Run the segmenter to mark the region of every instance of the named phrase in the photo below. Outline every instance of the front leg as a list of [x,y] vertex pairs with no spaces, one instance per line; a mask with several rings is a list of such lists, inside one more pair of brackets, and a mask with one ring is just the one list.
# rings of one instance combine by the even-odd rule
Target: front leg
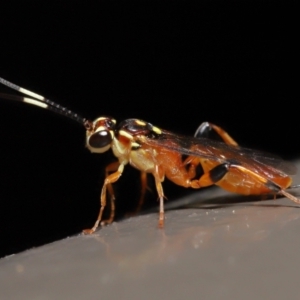
[[103,185],[100,197],[100,201],[101,205],[99,213],[96,221],[94,225],[91,229],[86,229],[82,231],[86,234],[90,234],[94,233],[97,228],[98,227],[100,222],[102,219],[103,212],[106,205],[106,194],[107,186],[115,182],[119,179],[122,174],[124,169],[124,165],[122,164],[120,164],[117,171],[107,176],[104,182],[104,185]]
[[[113,188],[112,183],[109,183],[107,186],[107,190],[109,195],[110,203],[110,215],[108,219],[101,222],[101,225],[109,224],[113,222],[115,214],[115,196]],[[106,178],[113,172],[117,171],[120,165],[121,164],[117,161],[108,165],[105,170],[105,178]]]

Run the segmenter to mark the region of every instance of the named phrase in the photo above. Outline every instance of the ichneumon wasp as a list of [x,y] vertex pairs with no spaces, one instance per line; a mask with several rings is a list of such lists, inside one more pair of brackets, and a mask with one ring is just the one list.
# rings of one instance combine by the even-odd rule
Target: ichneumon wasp
[[[115,207],[114,202],[115,198],[112,183],[116,182],[121,176],[125,166],[129,164],[141,171],[142,187],[142,195],[146,191],[146,174],[150,173],[154,176],[156,188],[159,198],[159,227],[164,227],[164,194],[162,186],[165,177],[176,184],[184,187],[197,189],[215,184],[228,191],[245,195],[280,194],[299,204],[300,200],[285,190],[291,187],[292,180],[289,175],[295,174],[296,168],[291,164],[282,160],[276,156],[245,148],[241,148],[223,129],[213,124],[206,122],[200,125],[193,137],[181,136],[154,126],[150,123],[137,119],[128,119],[118,124],[115,119],[103,116],[91,121],[48,99],[14,84],[0,77],[0,82],[12,89],[29,96],[25,97],[0,94],[2,98],[28,103],[68,117],[84,126],[86,130],[86,146],[91,152],[102,153],[111,149],[118,161],[106,166],[106,176],[100,197],[100,209],[97,220],[92,228],[83,231],[88,234],[93,233],[101,222],[108,223],[113,222]],[[102,217],[106,204],[107,192],[110,196],[111,212],[108,220],[103,221]],[[203,137],[213,130],[223,141],[221,142]],[[203,168],[203,174],[197,179],[196,170],[199,165]]]

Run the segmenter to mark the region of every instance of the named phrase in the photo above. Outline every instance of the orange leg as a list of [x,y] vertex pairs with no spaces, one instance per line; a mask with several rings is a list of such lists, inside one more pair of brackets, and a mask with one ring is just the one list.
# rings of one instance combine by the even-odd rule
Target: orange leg
[[298,204],[300,204],[300,199],[299,199],[291,194],[287,192],[286,191],[286,190],[281,189],[278,193],[286,197],[294,202]]
[[[105,169],[105,178],[109,176],[110,173],[117,171],[120,164],[117,160],[116,162],[114,162],[108,165]],[[112,184],[108,184],[107,189],[109,194],[111,198],[115,200],[114,190],[113,189]]]
[[[203,122],[197,129],[194,135],[194,136],[198,138],[205,137],[209,137],[209,136],[212,132],[213,131],[227,144],[235,146],[238,146],[237,142],[224,130],[220,127],[214,124],[207,122]],[[191,179],[195,177],[196,175],[196,167],[202,162],[199,162],[199,158],[195,157],[188,157],[183,163],[183,165],[188,166],[188,175]],[[204,187],[209,186],[214,184],[215,182],[210,180],[210,174],[209,172],[205,174],[198,180],[192,180],[191,183],[191,187],[196,188]]]
[[159,228],[163,228],[164,226],[164,198],[165,198],[163,190],[162,183],[164,179],[165,175],[163,169],[162,169],[157,166],[156,165],[155,171],[152,173],[155,179],[155,184],[159,199],[159,219],[158,226]]
[[[191,180],[189,185],[194,188],[206,187],[207,186],[212,185],[216,183],[216,181],[211,179],[212,174],[209,172],[215,169],[207,170],[202,164],[198,157],[188,156],[183,163],[183,166],[187,167],[187,171],[188,173],[187,178],[191,179],[195,178],[196,174],[196,169],[199,164],[201,164],[204,172],[203,176],[199,179]],[[213,130],[218,136],[220,138],[227,144],[235,146],[239,146],[238,145],[235,140],[225,131],[220,127],[211,123],[207,122],[203,122],[196,131],[194,135],[197,138],[208,137]],[[217,168],[213,173],[214,174],[219,172]],[[186,186],[185,182],[181,182],[183,186]],[[228,172],[226,171],[223,176]],[[186,179],[185,176],[182,178]]]
[[[111,203],[110,215],[108,219],[102,221],[101,224],[103,225],[112,223],[114,219],[115,213],[115,196],[112,184],[111,183],[107,185],[107,190],[110,197],[110,205]],[[117,171],[117,170],[120,165],[121,164],[117,161],[108,165],[105,170],[105,178],[107,178],[111,172],[113,172]]]
[[142,171],[141,172],[140,174],[141,178],[141,192],[138,204],[135,211],[134,210],[134,214],[137,214],[141,209],[144,203],[146,191],[147,189],[147,173]]
[[147,173],[142,171],[141,171],[140,175],[141,181],[141,192],[137,207],[136,208],[133,212],[130,212],[125,215],[128,216],[128,217],[136,215],[141,209],[144,203],[146,191],[147,189]]
[[294,202],[298,204],[300,204],[300,199],[299,199],[291,194],[274,182],[266,179],[263,177],[253,172],[248,169],[241,166],[234,166],[234,165],[230,167],[236,168],[243,172],[247,173],[253,177],[253,179],[258,180],[266,186],[270,191],[271,192],[273,192],[277,194],[280,194],[286,197]]
[[[209,171],[210,172],[205,173],[198,179],[191,180],[190,185],[191,188],[198,189],[203,187],[207,187],[213,185],[217,182],[222,179],[222,177],[229,171],[227,170],[223,171],[219,171],[215,168],[217,168],[224,165],[218,165],[218,166]],[[217,173],[218,172],[221,174],[218,177],[213,174]]]
[[156,187],[159,197],[159,204],[160,202],[159,209],[159,221],[158,226],[159,228],[163,228],[164,226],[164,195],[162,185],[160,180],[156,177],[155,178]]
[[199,158],[194,157],[190,156],[191,157],[186,158],[184,162],[183,163],[184,166],[188,166],[188,178],[192,179],[193,178],[196,176],[196,168],[199,164]]
[[218,165],[214,167],[210,170],[209,171],[204,173],[199,179],[200,180],[192,180],[191,183],[191,187],[196,188],[204,187],[212,185],[217,183],[229,172],[234,170],[238,170],[243,173],[248,175],[248,176],[253,178],[256,182],[259,182],[264,185],[271,191],[273,191],[277,193],[281,191],[281,188],[276,184],[271,181],[270,181],[250,170],[242,166],[227,162]]
[[[219,180],[221,180],[230,169],[237,169],[253,178],[254,181],[257,181],[266,186],[269,190],[274,192],[274,196],[276,199],[276,194],[280,194],[284,196],[298,204],[300,204],[300,199],[294,196],[289,193],[284,189],[274,182],[268,180],[245,168],[244,167],[232,164],[228,164],[224,163],[213,168],[208,172],[207,172],[198,180],[191,180],[191,187],[197,188],[214,184]],[[195,133],[194,137],[209,137],[209,134],[213,131],[227,144],[235,146],[239,146],[236,142],[228,133],[218,126],[208,122],[203,122],[198,128]],[[196,167],[198,164],[197,159],[192,157],[188,157],[183,164],[190,166],[188,171],[191,177],[196,175],[195,174]]]
[[196,137],[209,137],[209,135],[213,129],[217,134],[218,134],[225,143],[231,145],[238,146],[237,142],[224,130],[220,127],[214,124],[207,122],[203,122],[197,129],[194,135]]
[[124,169],[124,165],[122,164],[120,164],[117,171],[107,176],[104,182],[101,193],[100,198],[101,205],[99,213],[96,221],[94,225],[91,229],[87,229],[83,231],[86,234],[92,234],[96,230],[99,225],[99,224],[102,219],[103,212],[106,205],[106,193],[107,187],[118,180],[122,174],[122,173]]
[[237,169],[242,172],[253,178],[253,180],[260,182],[260,183],[265,185],[271,190],[276,190],[278,193],[281,188],[279,187],[274,183],[255,173],[244,167],[226,162],[228,163],[223,163],[216,166],[211,169],[207,172],[204,173],[199,179],[195,179],[190,182],[190,186],[193,188],[198,189],[196,188],[206,187],[217,183],[221,180],[222,180],[225,175],[232,170]]
[[271,192],[282,195],[286,197],[296,203],[300,205],[300,199],[294,196],[287,192],[274,182],[265,178],[250,170],[242,166],[228,163],[224,163],[219,165],[218,165],[212,169],[208,172],[203,174],[198,181],[193,179],[191,182],[191,187],[196,188],[207,186],[214,184],[218,182],[231,170],[238,170],[243,173],[251,177],[254,181],[259,182],[265,186]]

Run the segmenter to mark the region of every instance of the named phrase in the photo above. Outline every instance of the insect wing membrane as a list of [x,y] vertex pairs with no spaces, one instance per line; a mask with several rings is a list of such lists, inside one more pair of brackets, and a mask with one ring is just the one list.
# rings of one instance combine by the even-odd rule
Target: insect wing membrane
[[233,161],[255,172],[266,176],[270,173],[292,175],[296,173],[297,169],[293,164],[285,161],[275,155],[251,149],[234,146],[213,140],[205,138],[185,137],[163,130],[161,135],[154,139],[150,138],[146,138],[144,142],[150,146],[161,147],[180,153],[184,155],[193,156],[204,158],[222,163]]

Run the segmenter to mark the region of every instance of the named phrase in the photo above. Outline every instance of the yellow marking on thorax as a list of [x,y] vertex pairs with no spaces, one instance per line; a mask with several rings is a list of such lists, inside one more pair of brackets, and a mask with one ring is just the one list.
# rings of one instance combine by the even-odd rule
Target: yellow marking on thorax
[[121,135],[129,139],[129,140],[133,140],[133,136],[131,135],[127,132],[123,130],[120,130],[119,133]]
[[161,134],[162,133],[161,129],[157,128],[159,127],[153,126],[152,130],[157,134]]
[[146,123],[143,121],[139,120],[135,120],[135,121],[137,124],[142,126],[146,126]]

